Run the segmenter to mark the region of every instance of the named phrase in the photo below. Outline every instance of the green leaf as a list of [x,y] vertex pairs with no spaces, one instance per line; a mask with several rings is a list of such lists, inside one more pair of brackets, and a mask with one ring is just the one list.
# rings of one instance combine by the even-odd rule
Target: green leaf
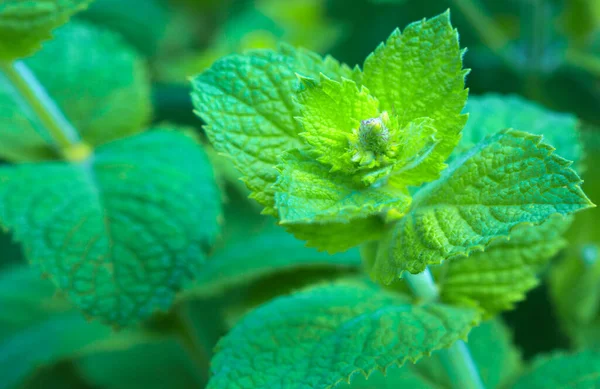
[[111,329],[98,323],[89,323],[65,300],[55,295],[55,288],[49,281],[41,279],[37,271],[30,267],[16,266],[4,270],[0,275],[0,359],[0,388],[13,387],[40,366],[45,365],[67,358],[81,356],[95,349],[113,350],[119,344],[121,348],[137,343],[141,337],[124,331],[114,335]]
[[247,230],[243,240],[232,240],[222,249],[214,254],[205,265],[203,265],[191,288],[184,291],[181,297],[214,295],[232,287],[243,285],[263,277],[288,270],[311,267],[360,267],[360,255],[356,249],[342,254],[330,255],[308,248],[304,247],[304,242],[296,239],[280,227],[270,224],[258,232],[250,235]]
[[377,215],[391,209],[402,215],[407,209],[411,200],[407,192],[386,186],[357,187],[349,176],[331,173],[324,165],[319,163],[304,152],[296,150],[282,155],[282,164],[277,167],[282,171],[274,187],[276,191],[275,198],[281,224],[338,223],[348,223],[355,219],[359,219]]
[[[80,22],[72,22],[56,31],[56,38],[45,44],[43,49],[25,62],[88,144],[97,145],[141,131],[150,118],[151,104],[148,74],[142,59],[114,33]],[[39,120],[4,76],[0,75],[0,156],[13,161],[28,161],[53,158],[52,142]]]
[[163,389],[167,387],[171,389],[185,389],[202,387],[202,380],[199,370],[182,346],[176,339],[166,339],[159,342],[148,342],[120,350],[90,354],[76,360],[78,369],[87,382],[97,388],[110,389]]
[[[520,354],[512,343],[511,337],[505,325],[499,320],[484,322],[473,328],[469,334],[469,349],[485,387],[490,389],[503,387],[514,379],[515,375],[520,372],[521,362]],[[376,371],[367,378],[357,374],[351,380],[351,384],[341,384],[335,388],[370,389],[394,389],[399,388],[422,389],[443,389],[453,387],[436,351],[428,358],[424,358],[413,365],[407,363],[399,369],[391,368],[386,371],[384,375]]]
[[312,247],[332,253],[342,252],[366,242],[374,241],[380,239],[385,230],[384,222],[377,216],[370,216],[372,217],[354,219],[347,223],[340,222],[336,223],[318,224],[295,224],[285,225],[286,230],[294,235],[298,239],[305,240],[308,247]]
[[391,365],[401,365],[408,361],[414,361],[434,351],[448,346],[465,335],[479,319],[476,310],[447,306],[435,303],[418,306],[411,305],[407,297],[388,293],[375,286],[356,281],[317,287],[286,297],[279,298],[248,314],[217,346],[217,352],[212,362],[213,375],[208,387],[222,389],[246,387],[262,387],[275,389],[288,388],[302,389],[315,388],[324,389],[329,388],[359,372],[367,374],[377,369],[384,370]]
[[545,142],[556,148],[557,154],[566,159],[574,162],[577,167],[582,157],[581,144],[577,118],[571,114],[559,113],[546,109],[535,103],[515,95],[486,94],[482,96],[469,96],[469,100],[465,110],[469,115],[469,119],[463,131],[462,139],[454,151],[454,155],[458,156],[473,147],[487,136],[492,135],[500,130],[508,128],[524,131],[537,135],[543,135]]
[[219,196],[205,154],[193,139],[179,132],[159,129],[100,146],[90,158],[77,164],[57,163],[26,164],[2,167],[0,173],[0,219],[5,226],[13,230],[16,239],[22,243],[28,258],[56,283],[86,315],[117,325],[125,325],[148,316],[156,309],[167,309],[184,280],[196,272],[217,232],[217,218],[220,212]]
[[438,268],[433,268],[442,299],[450,303],[475,303],[484,310],[487,315],[492,316],[504,310],[511,309],[515,303],[524,299],[526,292],[539,284],[538,274],[543,266],[567,244],[563,236],[572,219],[558,216],[550,219],[540,226],[518,226],[510,234],[508,240],[496,240],[491,242],[484,252],[475,252],[469,256],[445,262]]
[[370,265],[369,272],[375,279],[388,284],[405,272],[419,273],[429,265],[438,264],[445,260],[464,257],[475,251],[482,251],[493,240],[507,237],[512,229],[521,223],[540,224],[554,214],[566,215],[593,206],[580,188],[581,180],[569,166],[570,162],[554,154],[553,148],[541,142],[541,137],[521,132],[507,130],[487,138],[453,163],[441,179],[423,188],[415,195],[410,212],[391,228],[381,242],[377,257]]
[[67,22],[72,15],[86,8],[93,0],[42,0],[34,1],[12,0],[4,0],[0,5],[0,61],[9,61],[31,55],[40,48],[42,42],[52,38],[52,30]]
[[576,354],[557,354],[536,360],[530,372],[523,375],[511,389],[553,389],[562,388],[585,389],[595,388],[600,386],[600,351],[587,350]]
[[247,186],[253,192],[252,197],[265,207],[265,213],[276,215],[274,207],[274,191],[270,186],[277,180],[276,166],[282,153],[297,148],[302,145],[299,135],[301,128],[295,117],[299,115],[299,109],[293,98],[299,86],[296,73],[315,78],[321,72],[334,79],[351,78],[354,72],[329,57],[324,59],[306,50],[295,50],[289,46],[281,46],[279,51],[263,50],[251,52],[245,55],[232,55],[219,60],[209,69],[194,79],[192,96],[196,112],[207,124],[205,130],[214,147],[220,152],[231,158],[240,171]]
[[450,25],[449,11],[431,19],[413,23],[407,26],[403,32],[399,30],[394,31],[385,44],[381,45],[365,60],[363,82],[373,96],[379,99],[381,109],[395,114],[401,119],[400,128],[417,119],[426,117],[433,119],[433,127],[437,130],[436,137],[438,142],[421,163],[417,165],[411,171],[396,176],[390,183],[401,186],[418,185],[438,178],[442,170],[446,167],[444,163],[460,139],[460,133],[466,122],[466,116],[461,114],[467,99],[467,92],[464,88],[464,78],[467,73],[462,67],[462,53],[458,41],[458,33]]

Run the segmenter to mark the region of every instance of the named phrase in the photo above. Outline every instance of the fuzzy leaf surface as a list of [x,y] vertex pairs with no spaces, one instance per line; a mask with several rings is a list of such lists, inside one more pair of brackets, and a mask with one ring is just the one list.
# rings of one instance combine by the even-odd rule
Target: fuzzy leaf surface
[[515,303],[524,299],[527,292],[539,284],[538,274],[542,267],[562,249],[566,244],[563,234],[569,226],[572,219],[558,216],[550,219],[540,226],[519,226],[510,233],[509,239],[492,241],[484,252],[475,252],[469,256],[445,262],[438,268],[434,269],[442,300],[453,303],[476,303],[490,316],[513,307]]
[[[147,70],[141,58],[116,34],[82,22],[71,22],[55,32],[55,39],[45,44],[42,50],[24,61],[87,143],[97,145],[141,131],[149,120],[151,111],[150,86]],[[0,73],[0,156],[13,161],[29,161],[56,157],[53,153],[52,142],[39,120],[15,88]]]
[[387,186],[376,187],[376,186],[357,188],[352,179],[345,175],[331,173],[327,167],[313,159],[306,153],[296,150],[285,154],[282,158],[283,162],[279,167],[281,173],[275,186],[276,191],[275,198],[281,224],[326,223],[348,223],[354,220],[376,215],[390,209],[396,210],[399,214],[403,214],[410,205],[411,199],[407,192]]
[[415,197],[410,212],[386,233],[374,262],[370,264],[369,272],[375,279],[388,284],[401,275],[403,271],[418,273],[424,270],[426,266],[440,263],[445,260],[468,256],[472,252],[481,251],[493,240],[507,237],[513,228],[522,223],[539,225],[555,213],[565,215],[593,206],[580,188],[581,178],[569,167],[571,163],[554,154],[553,148],[541,142],[541,137],[517,131],[506,130],[484,140],[452,164],[441,179],[420,190]]
[[296,50],[284,44],[278,51],[262,50],[252,51],[245,55],[232,55],[219,60],[209,69],[194,79],[192,96],[196,112],[206,123],[205,130],[211,142],[216,149],[233,160],[254,198],[265,207],[265,213],[276,215],[274,207],[274,193],[270,185],[276,181],[279,156],[286,151],[297,148],[302,144],[299,135],[301,128],[295,117],[299,115],[298,105],[292,100],[300,84],[295,73],[316,79],[321,72],[334,79],[353,78],[353,71],[329,57],[324,59],[306,50]]
[[596,350],[586,350],[578,353],[569,355],[565,354],[557,354],[547,357],[541,358],[534,362],[532,369],[517,380],[512,389],[556,389],[560,388],[581,389],[588,389],[600,387],[600,352]]
[[117,335],[108,327],[98,323],[88,323],[82,316],[67,300],[56,295],[56,290],[50,281],[41,279],[39,272],[29,266],[16,266],[3,270],[0,274],[0,350],[0,374],[2,378],[0,388],[12,388],[41,365],[46,365],[67,358],[81,356],[98,349],[112,350],[116,347],[127,347],[141,341],[148,336],[121,330]]
[[510,128],[544,136],[544,141],[555,148],[557,155],[574,162],[576,169],[582,157],[582,151],[577,117],[570,114],[554,112],[535,103],[515,95],[486,94],[481,96],[470,96],[465,110],[469,115],[469,119],[463,130],[463,135],[461,140],[454,152],[455,157],[462,154],[474,146],[486,137],[504,129]]
[[159,129],[103,145],[88,159],[78,164],[56,163],[22,164],[0,168],[0,222],[13,231],[16,239],[22,243],[29,260],[51,278],[85,314],[115,325],[126,325],[148,316],[156,309],[167,309],[184,280],[195,273],[217,233],[217,218],[220,212],[219,197],[206,156],[193,139],[179,132]]
[[52,30],[67,22],[72,15],[86,8],[93,0],[42,0],[34,1],[12,0],[5,0],[0,3],[0,60],[9,61],[31,55],[40,48],[42,42],[52,38]]
[[457,31],[450,24],[449,11],[433,18],[413,23],[407,26],[403,32],[397,30],[366,59],[364,66],[363,83],[380,102],[380,109],[396,114],[399,118],[401,128],[416,119],[426,117],[434,120],[432,126],[437,130],[436,137],[438,142],[425,160],[413,169],[397,175],[391,183],[399,186],[416,185],[437,179],[445,166],[445,161],[459,141],[461,131],[466,121],[466,116],[461,114],[467,99],[467,92],[464,88],[464,79],[467,72],[462,69],[462,52],[459,46]]
[[219,342],[212,366],[213,376],[207,388],[229,389],[247,387],[255,387],[307,389],[329,389],[359,372],[366,373],[415,360],[434,351],[448,346],[458,339],[463,338],[478,321],[478,315],[475,310],[448,306],[441,304],[411,305],[407,297],[386,292],[375,286],[357,281],[315,287],[299,293],[277,299],[260,307],[246,316],[228,335]]

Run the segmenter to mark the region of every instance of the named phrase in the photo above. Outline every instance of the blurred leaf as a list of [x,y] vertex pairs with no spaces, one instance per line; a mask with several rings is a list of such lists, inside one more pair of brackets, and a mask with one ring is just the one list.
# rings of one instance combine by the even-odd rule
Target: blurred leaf
[[111,352],[91,354],[75,361],[83,377],[95,387],[106,389],[162,389],[166,388],[173,389],[201,388],[202,379],[198,376],[198,369],[180,345],[175,340],[163,340],[165,341],[141,344],[130,348]]
[[23,244],[28,259],[52,279],[86,315],[114,325],[127,325],[149,316],[155,310],[169,308],[176,293],[184,281],[195,274],[214,240],[218,230],[217,219],[220,213],[220,200],[206,156],[195,140],[181,132],[162,129],[152,131],[109,143],[98,148],[89,159],[76,164],[58,162],[22,164],[2,167],[0,173],[0,221],[14,231],[16,239]]
[[[147,72],[141,59],[113,33],[101,30],[96,27],[78,22],[72,22],[55,31],[56,38],[45,44],[43,49],[33,57],[24,61],[79,132],[86,142],[96,145],[141,131],[150,118],[150,90]],[[0,156],[15,161],[27,161],[52,158],[51,141],[39,120],[4,76],[0,73]]]
[[93,0],[42,0],[34,1],[12,0],[5,0],[0,3],[0,61],[8,61],[31,55],[40,48],[42,42],[52,38],[52,30],[67,22],[72,15],[86,8]]
[[21,381],[38,367],[99,350],[112,350],[127,347],[147,339],[151,335],[129,332],[114,333],[111,329],[98,323],[88,323],[76,309],[64,299],[55,296],[55,287],[48,281],[42,280],[35,269],[23,266],[4,269],[0,274],[0,347],[0,388],[9,388]]
[[589,389],[600,387],[600,351],[594,351],[590,350],[574,354],[556,354],[549,356],[538,358],[533,364],[531,370],[518,379],[512,389],[554,389],[558,388]]
[[122,0],[95,0],[86,11],[77,16],[80,18],[89,21],[117,32],[121,35],[134,47],[144,54],[150,56],[155,53],[165,32],[167,23],[169,17],[166,6],[162,4],[160,0],[127,0],[127,6],[123,6]]
[[185,290],[181,296],[182,298],[204,296],[208,296],[222,292],[227,289],[247,284],[262,277],[298,268],[323,267],[359,267],[361,262],[358,250],[351,250],[340,254],[330,255],[304,246],[304,242],[298,240],[278,226],[270,223],[256,233],[246,232],[245,236],[231,241],[222,249],[214,254],[202,268],[195,279],[194,286]]

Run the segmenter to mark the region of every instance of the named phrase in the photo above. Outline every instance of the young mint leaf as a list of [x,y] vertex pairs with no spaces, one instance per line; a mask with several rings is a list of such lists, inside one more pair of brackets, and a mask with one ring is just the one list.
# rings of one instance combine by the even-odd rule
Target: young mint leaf
[[554,214],[565,215],[593,206],[580,188],[581,180],[567,161],[553,153],[554,149],[541,141],[541,137],[517,131],[506,130],[484,140],[452,164],[441,179],[423,188],[416,194],[410,212],[388,231],[381,242],[376,259],[368,265],[372,277],[388,285],[404,272],[419,273],[429,265],[438,264],[445,260],[468,256],[471,252],[482,251],[493,239],[506,238],[514,227],[522,223],[540,224]]
[[408,207],[411,199],[407,192],[386,186],[362,188],[353,183],[347,175],[330,173],[325,165],[319,163],[306,152],[296,150],[282,155],[281,173],[274,187],[276,191],[275,198],[281,224],[340,223],[348,223],[355,219],[360,219],[375,215],[387,210],[394,209],[400,214],[404,213]]
[[194,281],[194,285],[182,293],[181,297],[213,295],[235,286],[245,285],[261,277],[292,269],[322,266],[333,267],[360,267],[360,256],[357,250],[334,255],[329,255],[305,247],[303,242],[286,233],[283,228],[270,224],[257,233],[249,236],[247,231],[244,240],[231,241],[221,250],[215,253],[200,270]]
[[452,155],[457,156],[473,147],[487,136],[492,135],[501,129],[510,128],[525,131],[537,135],[543,135],[545,141],[557,149],[556,153],[568,160],[573,161],[577,168],[582,158],[581,144],[577,118],[570,114],[553,112],[535,103],[515,95],[507,95],[487,94],[482,96],[470,96],[465,110],[469,115],[469,119],[464,129],[462,138]]
[[[96,145],[141,131],[143,126],[149,121],[151,112],[150,87],[147,71],[141,58],[115,34],[81,22],[72,22],[55,31],[56,38],[46,43],[41,51],[24,61],[88,144]],[[28,161],[52,158],[52,140],[46,137],[42,124],[15,89],[0,75],[0,156],[13,161]]]
[[431,352],[448,346],[465,335],[479,320],[476,310],[434,303],[417,306],[411,304],[409,298],[401,295],[388,293],[375,286],[357,281],[315,287],[299,293],[277,299],[260,307],[246,316],[230,333],[219,342],[212,364],[213,376],[207,388],[222,389],[248,387],[315,389],[330,388],[360,372],[366,374],[410,361],[415,361]]
[[600,351],[596,350],[587,350],[574,354],[557,354],[537,359],[534,363],[531,370],[518,379],[512,389],[551,389],[562,388],[585,389],[596,388],[600,386]]
[[380,109],[398,116],[401,128],[418,118],[433,118],[432,126],[438,131],[435,136],[438,142],[420,163],[414,166],[412,170],[397,175],[390,180],[391,185],[416,185],[437,179],[446,165],[444,163],[460,139],[460,133],[466,121],[466,116],[461,114],[467,99],[468,92],[464,88],[464,79],[467,72],[462,69],[462,52],[459,46],[457,31],[451,27],[449,11],[431,19],[413,23],[407,26],[403,32],[399,30],[394,31],[386,43],[381,45],[366,60],[364,66],[363,82],[373,96],[380,100]]
[[0,169],[0,221],[14,232],[16,239],[22,243],[28,258],[55,282],[85,314],[115,325],[126,325],[148,316],[156,309],[167,309],[184,280],[196,272],[217,232],[217,220],[220,210],[219,196],[205,154],[193,139],[180,132],[159,129],[103,145],[88,159],[76,164],[58,162],[8,166]]
[[352,77],[352,70],[330,58],[323,59],[317,55],[305,50],[295,50],[289,46],[283,45],[278,51],[264,50],[251,52],[245,55],[231,55],[216,62],[211,68],[194,79],[192,95],[196,112],[207,123],[205,130],[214,147],[220,152],[232,159],[241,173],[246,184],[253,193],[252,197],[265,207],[264,213],[275,215],[274,202],[274,191],[270,186],[276,181],[277,175],[275,168],[279,161],[279,156],[286,151],[300,147],[302,143],[298,135],[301,131],[300,125],[294,118],[299,115],[298,105],[292,100],[299,85],[296,72],[309,77],[317,77],[321,72],[334,79],[345,77]]
[[93,0],[42,0],[34,1],[12,0],[5,0],[0,3],[0,61],[9,61],[31,55],[40,48],[42,42],[51,38],[52,30],[67,22],[72,15],[86,8]]
[[484,252],[474,252],[469,256],[446,261],[438,268],[434,268],[442,299],[450,303],[475,303],[483,309],[487,315],[492,316],[504,310],[511,309],[515,303],[524,299],[527,292],[539,283],[538,274],[542,267],[561,249],[567,245],[563,235],[573,219],[557,216],[550,219],[540,226],[518,226],[511,232],[508,240],[496,240],[491,242]]
[[139,342],[145,335],[132,333],[125,331],[115,334],[110,328],[97,323],[88,323],[68,301],[57,296],[54,287],[50,281],[42,280],[36,270],[30,267],[18,266],[4,270],[0,275],[0,357],[0,388],[12,388],[41,365],[49,364],[60,360],[84,355],[96,349],[101,348],[107,351],[119,347],[127,347]]

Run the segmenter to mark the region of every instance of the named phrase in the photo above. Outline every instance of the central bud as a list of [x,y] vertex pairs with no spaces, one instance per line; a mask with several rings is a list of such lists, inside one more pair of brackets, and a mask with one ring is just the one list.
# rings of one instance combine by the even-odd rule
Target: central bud
[[353,138],[350,142],[350,147],[353,152],[352,161],[357,162],[362,166],[374,167],[380,165],[392,150],[393,148],[390,142],[390,119],[387,112],[383,112],[379,117],[367,119],[362,121],[358,129],[353,130]]

